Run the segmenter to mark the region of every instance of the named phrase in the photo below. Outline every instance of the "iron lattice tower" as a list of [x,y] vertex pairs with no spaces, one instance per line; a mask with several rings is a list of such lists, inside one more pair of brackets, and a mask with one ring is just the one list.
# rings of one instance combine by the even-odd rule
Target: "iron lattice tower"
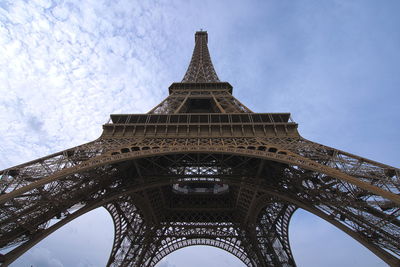
[[[95,141],[38,159],[0,172],[0,248],[11,248],[0,260],[5,267],[41,240],[67,223],[93,209],[103,206],[111,213],[115,228],[115,239],[107,266],[153,266],[165,256],[180,248],[193,245],[210,245],[226,250],[239,258],[248,266],[295,266],[288,238],[288,227],[291,216],[298,207],[309,211],[340,229],[362,244],[391,266],[400,266],[400,186],[398,169],[304,139],[298,133],[296,123],[291,120],[289,113],[254,113],[232,95],[232,85],[219,80],[212,63],[207,46],[207,32],[202,31],[195,33],[195,47],[189,67],[182,81],[169,86],[169,96],[147,114],[115,114],[103,128],[103,134]],[[57,223],[49,224],[51,219],[57,219]]]

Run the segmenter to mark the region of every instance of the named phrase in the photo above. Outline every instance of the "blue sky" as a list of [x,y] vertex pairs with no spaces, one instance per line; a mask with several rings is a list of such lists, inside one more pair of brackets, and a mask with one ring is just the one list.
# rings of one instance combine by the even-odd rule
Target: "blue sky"
[[[5,168],[93,140],[101,134],[101,127],[111,113],[145,113],[167,96],[167,88],[172,82],[181,80],[189,62],[194,44],[194,32],[201,28],[208,31],[211,56],[219,78],[234,85],[234,95],[255,112],[291,112],[303,137],[374,160],[398,167],[400,105],[399,101],[400,75],[400,2],[367,0],[335,1],[300,0],[296,1],[177,1],[112,1],[90,0],[82,1],[0,0],[0,157],[0,169]],[[112,223],[105,210],[95,210],[71,223],[49,237],[19,259],[13,266],[104,266],[112,244]],[[292,249],[299,266],[386,266],[379,259],[342,233],[315,217],[301,211],[295,214],[290,227]],[[241,266],[239,261],[221,250],[204,247],[192,247],[175,252],[162,261],[158,267],[201,266]]]

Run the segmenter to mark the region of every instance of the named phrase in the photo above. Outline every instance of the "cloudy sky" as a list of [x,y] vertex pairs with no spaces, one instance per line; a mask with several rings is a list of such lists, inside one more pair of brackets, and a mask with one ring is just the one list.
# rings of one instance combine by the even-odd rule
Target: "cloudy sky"
[[[291,112],[303,137],[384,163],[398,167],[400,105],[399,101],[400,77],[400,1],[348,0],[337,1],[299,0],[251,1],[181,0],[166,1],[112,0],[59,1],[43,0],[0,0],[0,169],[8,167],[93,140],[101,134],[101,127],[111,113],[145,113],[167,96],[169,83],[181,80],[189,62],[194,44],[194,32],[201,28],[208,31],[211,56],[220,79],[232,83],[235,96],[255,112]],[[12,265],[15,266],[104,266],[111,249],[113,234],[112,221],[104,210],[98,209],[78,219],[41,242]],[[290,236],[293,252],[299,266],[386,266],[381,260],[336,229],[304,211],[297,211],[291,223]],[[177,251],[163,260],[158,267],[209,266],[243,266],[238,259],[221,250],[207,247],[192,247]]]

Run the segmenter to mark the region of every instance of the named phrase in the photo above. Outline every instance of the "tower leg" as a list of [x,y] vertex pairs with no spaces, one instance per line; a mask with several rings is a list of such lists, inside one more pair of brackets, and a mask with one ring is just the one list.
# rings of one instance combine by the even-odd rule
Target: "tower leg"
[[130,198],[126,198],[117,202],[110,203],[105,206],[113,218],[115,230],[114,242],[110,257],[106,266],[140,266],[139,260],[140,256],[144,249],[143,245],[146,238],[147,226],[142,215],[136,206],[132,202]]
[[255,246],[257,250],[257,256],[261,258],[259,262],[259,266],[296,266],[289,243],[288,232],[289,221],[291,216],[297,208],[295,206],[280,202],[271,202],[262,209],[256,218],[253,218],[248,227],[249,238]]

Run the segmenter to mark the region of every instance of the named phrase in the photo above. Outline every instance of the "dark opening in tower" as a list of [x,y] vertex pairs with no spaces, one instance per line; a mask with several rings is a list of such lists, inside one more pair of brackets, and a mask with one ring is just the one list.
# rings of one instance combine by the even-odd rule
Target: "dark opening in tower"
[[185,112],[188,113],[215,113],[219,112],[218,108],[216,107],[215,102],[213,99],[209,98],[201,98],[195,99],[197,98],[190,98],[192,99],[188,99],[186,110]]

